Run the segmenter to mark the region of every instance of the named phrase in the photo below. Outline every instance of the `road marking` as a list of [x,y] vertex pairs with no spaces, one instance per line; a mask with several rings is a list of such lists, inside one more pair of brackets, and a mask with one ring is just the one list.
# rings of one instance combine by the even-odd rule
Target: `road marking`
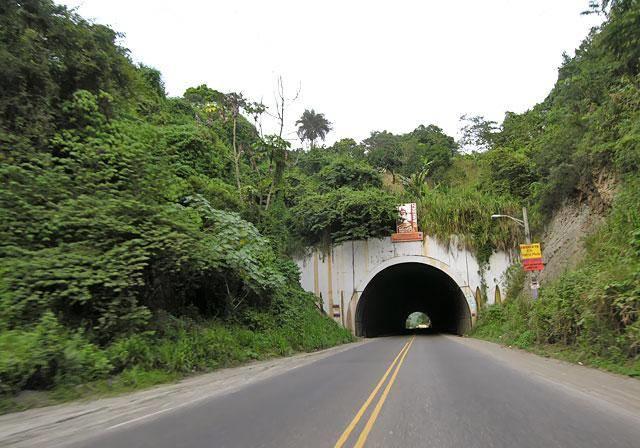
[[363,447],[370,432],[378,416],[383,405],[394,382],[401,366],[415,338],[415,335],[409,343],[409,345],[402,355],[389,382],[385,388],[371,415],[353,448],[361,448]]
[[170,411],[183,406],[176,406],[178,407],[174,407],[165,409],[128,420],[111,426],[107,428],[106,427],[106,431],[112,430],[125,425],[151,417],[157,415]]
[[[212,399],[222,394],[236,390],[240,388],[244,385],[253,383],[255,378],[270,370],[276,372],[271,375],[278,375],[284,373],[277,370],[282,367],[287,358],[282,358],[279,360],[269,361],[263,371],[257,371],[253,378],[249,378],[241,385],[223,386],[213,392],[184,403],[147,414],[142,415],[108,427],[103,431],[108,431],[143,420],[153,417],[157,415],[189,406],[204,400]],[[350,344],[345,344],[345,346],[326,349],[315,353],[304,353],[293,357],[300,359],[302,363],[288,367],[285,372],[302,367],[317,360],[323,359],[328,356],[346,351],[358,346]],[[243,369],[251,370],[262,367],[258,365],[254,367],[248,366],[238,368]],[[109,421],[117,418],[117,416],[109,418],[104,421]],[[89,413],[99,411],[99,409],[90,411]],[[221,382],[217,378],[214,382]],[[369,341],[364,341],[360,343],[365,343]],[[158,391],[162,392],[162,387]]]
[[406,343],[392,362],[385,373],[350,423],[346,428],[334,446],[334,448],[341,448],[348,439],[351,433],[375,397],[389,375],[396,363],[409,347],[413,340],[413,338]]

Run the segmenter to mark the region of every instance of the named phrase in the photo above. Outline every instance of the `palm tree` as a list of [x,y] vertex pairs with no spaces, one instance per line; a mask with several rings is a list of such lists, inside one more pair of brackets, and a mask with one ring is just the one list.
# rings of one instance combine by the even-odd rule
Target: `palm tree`
[[324,140],[326,136],[331,130],[331,124],[322,113],[317,113],[312,109],[310,110],[306,109],[300,118],[296,123],[298,126],[297,134],[302,141],[308,140],[312,149],[315,145],[315,140],[320,139]]

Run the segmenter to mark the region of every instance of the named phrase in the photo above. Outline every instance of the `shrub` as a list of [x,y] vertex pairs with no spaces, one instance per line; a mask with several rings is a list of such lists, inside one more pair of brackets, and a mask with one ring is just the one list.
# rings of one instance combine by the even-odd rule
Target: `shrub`
[[137,366],[144,368],[150,368],[153,362],[152,348],[154,344],[152,340],[144,335],[140,335],[136,334],[131,336],[118,339],[111,344],[107,349],[107,355],[110,362],[116,371],[120,371],[130,367]]
[[357,161],[351,158],[343,157],[332,161],[321,169],[318,175],[321,184],[324,189],[334,189],[346,186],[355,189],[363,189],[367,187],[382,187],[382,178],[379,172],[374,169],[364,161]]
[[68,385],[79,384],[107,377],[112,372],[113,368],[106,353],[95,345],[89,342],[79,333],[74,333],[63,342],[61,358],[56,367],[56,373],[55,384],[64,384]]
[[530,301],[521,294],[514,299],[510,298],[501,306],[493,306],[481,315],[478,324],[472,334],[494,340],[498,340],[522,347],[539,347],[554,346],[569,350],[579,357],[610,368],[620,367],[626,372],[637,372],[637,363],[640,358],[640,233],[640,181],[630,177],[624,183],[603,226],[587,240],[587,257],[577,269],[565,273],[553,282],[542,287],[539,301]]
[[324,194],[314,194],[304,197],[300,203],[293,208],[293,215],[296,219],[295,224],[299,233],[304,236],[309,244],[315,244],[321,242],[330,242],[337,243],[348,240],[354,240],[380,237],[388,235],[394,230],[398,198],[377,188],[370,188],[359,191],[344,187]]
[[70,333],[59,323],[52,313],[46,312],[36,325],[29,329],[9,330],[0,333],[0,393],[14,393],[24,388],[44,389],[61,384],[76,384],[105,377],[111,372],[112,368],[107,355],[78,332]]

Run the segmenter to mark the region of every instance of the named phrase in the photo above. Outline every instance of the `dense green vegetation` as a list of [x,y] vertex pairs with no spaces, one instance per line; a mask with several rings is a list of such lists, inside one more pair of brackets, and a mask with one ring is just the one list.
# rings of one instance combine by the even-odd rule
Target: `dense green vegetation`
[[326,347],[351,340],[351,335],[319,312],[314,298],[299,287],[297,267],[285,254],[286,245],[296,236],[289,231],[281,187],[288,144],[278,136],[261,136],[252,122],[265,108],[236,94],[223,94],[205,86],[188,89],[182,98],[166,98],[160,74],[152,68],[131,63],[126,50],[115,44],[118,35],[107,27],[90,23],[51,1],[3,2],[0,6],[0,241],[0,397],[10,397],[24,389],[60,389],[115,376],[134,383],[138,377],[156,381],[252,359]]
[[[264,135],[260,123],[268,108],[235,92],[223,93],[205,85],[188,88],[181,97],[167,97],[159,71],[132,63],[127,50],[117,45],[117,32],[87,21],[49,0],[7,1],[0,5],[0,395],[5,407],[24,389],[48,390],[75,397],[80,384],[92,384],[98,390],[146,385],[248,360],[331,346],[352,338],[318,310],[315,298],[298,287],[298,269],[289,257],[309,245],[326,246],[350,239],[388,236],[393,230],[398,202],[418,202],[420,229],[448,243],[452,235],[486,262],[494,249],[514,249],[519,231],[506,221],[491,221],[490,213],[518,214],[522,204],[529,204],[537,231],[565,201],[592,200],[595,180],[604,173],[617,177],[620,192],[604,228],[589,240],[589,257],[579,269],[544,287],[541,300],[531,305],[518,291],[524,276],[516,272],[507,303],[482,312],[476,335],[529,346],[544,344],[580,348],[579,352],[618,365],[637,365],[640,347],[640,217],[640,188],[636,180],[640,164],[640,54],[640,7],[635,0],[606,3],[607,19],[561,67],[558,82],[546,100],[522,114],[508,113],[501,125],[470,116],[460,143],[434,125],[423,125],[403,135],[377,130],[361,142],[344,138],[329,146],[322,144],[332,125],[324,115],[308,109],[296,123],[299,137],[309,148],[295,148],[283,138],[284,100],[269,110],[282,119],[279,134]],[[460,145],[469,145],[482,151],[464,153]]]
[[618,178],[618,191],[604,225],[587,240],[587,256],[578,269],[567,273],[551,284],[543,286],[540,300],[532,304],[516,291],[522,288],[523,275],[514,276],[514,291],[506,304],[487,310],[475,331],[475,335],[602,366],[634,375],[640,375],[640,186],[638,179],[640,163],[640,4],[636,1],[618,1],[605,4],[606,19],[602,27],[590,34],[572,58],[566,58],[555,87],[545,101],[522,115],[509,114],[500,128],[477,119],[475,136],[483,136],[489,147],[483,161],[489,168],[484,174],[493,187],[534,203],[541,223],[566,200],[585,200],[597,207],[603,204],[593,184],[603,173]]
[[604,225],[587,240],[587,256],[578,269],[566,273],[549,285],[543,285],[540,299],[532,303],[522,292],[524,278],[521,271],[515,273],[507,299],[502,305],[495,305],[485,311],[473,332],[475,336],[598,366],[635,376],[640,375],[640,183],[637,179],[628,179],[615,200],[613,208]]
[[[89,23],[74,13],[47,0],[3,3],[0,10],[0,132],[2,189],[0,199],[0,394],[8,398],[26,389],[58,391],[111,378],[110,383],[156,380],[266,356],[325,347],[350,340],[349,334],[317,311],[317,301],[298,286],[298,271],[289,256],[309,245],[328,246],[345,240],[386,236],[394,230],[397,203],[416,199],[428,220],[422,224],[447,241],[452,232],[483,253],[514,243],[505,228],[492,227],[477,200],[486,198],[499,209],[511,199],[481,191],[478,181],[467,182],[456,142],[435,125],[421,126],[404,136],[378,131],[360,143],[346,138],[328,147],[318,145],[332,129],[326,116],[309,109],[296,122],[299,138],[310,147],[294,149],[282,136],[283,118],[278,135],[263,135],[260,121],[268,108],[235,92],[223,93],[204,85],[188,88],[180,98],[167,98],[159,71],[130,61],[127,50],[115,44],[119,34],[105,26]],[[284,100],[275,106],[275,116],[284,117]],[[454,181],[466,185],[460,194],[454,188]],[[454,217],[448,222],[441,211]]]
[[[350,139],[343,139],[328,147],[294,152],[295,161],[285,176],[284,190],[285,201],[297,219],[297,232],[306,244],[328,244],[346,240],[388,235],[393,227],[396,214],[395,207],[400,201],[417,202],[421,229],[448,244],[452,235],[457,235],[460,243],[475,251],[482,261],[486,262],[493,251],[500,249],[513,249],[517,239],[517,230],[507,223],[492,221],[487,211],[518,213],[519,201],[508,193],[496,192],[482,182],[477,172],[480,158],[478,154],[467,155],[460,153],[458,144],[435,125],[421,126],[408,134],[396,135],[386,131],[374,132],[360,143]],[[386,182],[383,174],[390,174]]]

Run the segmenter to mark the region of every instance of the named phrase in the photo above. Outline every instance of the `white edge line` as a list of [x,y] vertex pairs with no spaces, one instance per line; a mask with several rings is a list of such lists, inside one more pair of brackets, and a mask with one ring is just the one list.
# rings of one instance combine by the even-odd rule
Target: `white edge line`
[[136,422],[162,413],[167,412],[171,410],[176,409],[176,407],[171,407],[173,408],[169,408],[158,411],[128,420],[106,428],[106,431],[112,430],[122,426]]
[[[212,398],[218,394],[214,394],[201,397],[183,404],[140,416],[108,427],[103,431],[108,431],[133,423],[167,412],[191,405],[197,402],[211,398]],[[355,348],[361,344],[356,343],[346,344],[337,347],[336,353],[327,353],[328,356],[324,356],[317,359],[312,360],[309,364],[311,364],[324,358],[345,351]],[[334,347],[317,352],[308,352],[302,359],[311,357],[315,354],[325,354],[321,352],[327,352],[333,349]],[[293,370],[308,364],[306,364],[295,366],[287,371]],[[280,359],[287,359],[285,357]],[[240,386],[241,387],[247,384],[245,384]],[[234,386],[230,389],[233,390]]]

